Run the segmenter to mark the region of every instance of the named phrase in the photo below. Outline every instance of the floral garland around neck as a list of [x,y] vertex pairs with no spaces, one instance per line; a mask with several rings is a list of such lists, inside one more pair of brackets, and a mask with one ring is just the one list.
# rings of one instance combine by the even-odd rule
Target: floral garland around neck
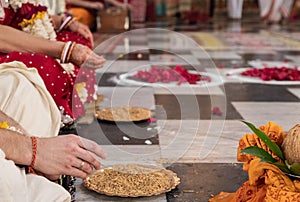
[[[34,36],[40,37],[51,40],[56,40],[56,34],[53,25],[49,16],[47,12],[45,11],[38,11],[38,12],[32,15],[30,19],[23,19],[23,20],[19,25],[22,29],[25,32],[29,33]],[[45,6],[45,4],[44,0],[6,0],[9,4],[14,10],[15,11],[23,6],[23,4],[29,3],[35,6]]]

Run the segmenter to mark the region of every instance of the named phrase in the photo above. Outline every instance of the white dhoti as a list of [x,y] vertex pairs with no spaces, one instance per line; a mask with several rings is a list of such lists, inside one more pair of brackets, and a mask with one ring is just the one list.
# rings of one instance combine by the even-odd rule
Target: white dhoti
[[230,18],[237,19],[241,19],[242,15],[243,5],[243,0],[227,0],[227,5],[228,15]]
[[[51,96],[45,86],[36,69],[32,68],[27,68],[23,63],[15,62],[0,64],[0,109],[9,116],[18,122],[27,131],[29,135],[33,135],[41,137],[47,137],[56,136],[58,133],[60,125],[60,113]],[[24,169],[21,169],[15,165],[12,161],[5,159],[5,155],[0,147],[0,197],[1,201],[18,202],[32,202],[49,201],[66,202],[71,200],[70,194],[61,186],[50,181],[44,177],[31,174],[26,174]]]

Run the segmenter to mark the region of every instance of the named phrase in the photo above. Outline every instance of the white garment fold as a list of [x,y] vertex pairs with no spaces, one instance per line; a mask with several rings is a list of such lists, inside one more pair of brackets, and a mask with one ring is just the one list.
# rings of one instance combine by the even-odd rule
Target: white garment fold
[[57,135],[60,127],[61,115],[53,99],[47,90],[43,81],[35,68],[27,68],[22,62],[12,62],[0,64],[0,109],[15,120],[22,126],[23,126],[30,135],[34,135],[40,137],[49,137]]
[[[60,112],[46,88],[43,81],[35,68],[27,68],[23,63],[17,62],[0,64],[0,109],[9,116],[21,124],[30,135],[33,135],[41,137],[47,137],[56,136],[58,133],[60,125]],[[5,153],[0,149],[0,202],[39,202],[43,201],[52,202],[67,202],[71,201],[71,196],[63,187],[50,181],[44,177],[31,174],[26,174],[24,169],[21,169],[15,165],[13,161],[5,159]]]

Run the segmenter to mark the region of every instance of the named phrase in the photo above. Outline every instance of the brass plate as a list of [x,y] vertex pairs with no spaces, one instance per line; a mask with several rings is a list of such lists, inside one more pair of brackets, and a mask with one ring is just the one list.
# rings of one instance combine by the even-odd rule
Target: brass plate
[[117,107],[113,108],[101,109],[96,112],[96,117],[101,120],[111,121],[118,122],[119,122],[140,121],[148,119],[151,117],[151,111],[147,109],[143,108],[135,107],[124,106],[126,107]]
[[158,195],[169,191],[175,188],[180,182],[180,180],[174,172],[161,167],[149,165],[129,164],[125,165],[117,165],[110,167],[105,168],[97,171],[93,174],[87,177],[84,181],[84,185],[89,189],[97,192],[103,194],[111,196],[130,197],[150,196],[154,195]]

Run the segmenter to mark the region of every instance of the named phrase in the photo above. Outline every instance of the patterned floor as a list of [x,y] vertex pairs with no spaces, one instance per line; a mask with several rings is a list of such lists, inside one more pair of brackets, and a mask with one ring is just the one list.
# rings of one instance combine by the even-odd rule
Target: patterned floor
[[[78,124],[78,134],[101,143],[108,154],[108,159],[102,162],[106,166],[121,163],[161,164],[176,172],[181,179],[181,184],[174,190],[166,194],[151,197],[131,199],[105,196],[87,190],[78,178],[76,197],[78,201],[205,201],[222,191],[234,192],[247,178],[247,173],[243,172],[241,164],[236,161],[236,151],[239,139],[250,130],[239,121],[243,119],[251,122],[258,126],[263,125],[272,120],[287,130],[299,122],[300,114],[300,83],[264,82],[256,80],[246,80],[233,74],[239,68],[247,68],[253,65],[260,65],[266,61],[275,61],[277,65],[288,64],[294,66],[300,62],[300,37],[299,22],[292,22],[282,25],[265,25],[254,18],[241,21],[218,20],[197,25],[181,25],[165,22],[139,25],[143,29],[136,29],[122,35],[100,35],[95,32],[95,40],[97,45],[95,52],[104,55],[107,60],[106,66],[97,72],[97,77],[99,81],[98,93],[104,96],[99,108],[125,105],[138,106],[151,109],[156,120],[152,122],[126,123],[120,124],[95,120],[90,124]],[[172,67],[177,65],[181,65],[188,69],[204,72],[212,77],[212,82],[208,85],[183,86],[135,85],[124,74],[155,65]],[[214,106],[221,110],[221,114],[211,113]]]

